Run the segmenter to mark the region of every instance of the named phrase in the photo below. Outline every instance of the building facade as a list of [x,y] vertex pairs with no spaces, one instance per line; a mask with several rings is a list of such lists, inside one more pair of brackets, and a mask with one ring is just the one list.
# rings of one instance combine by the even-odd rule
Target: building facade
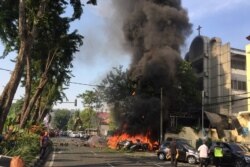
[[236,49],[231,47],[229,43],[223,44],[220,38],[210,38],[203,36],[197,36],[192,42],[189,51],[186,56],[186,59],[191,63],[194,70],[198,78],[198,88],[205,93],[203,93],[203,106],[205,111],[217,113],[228,116],[233,115],[237,116],[238,113],[242,111],[248,111],[248,98],[247,89],[246,54],[244,50]]
[[246,45],[246,50],[237,49],[230,46],[230,43],[223,44],[221,39],[216,37],[215,38],[211,38],[204,36],[198,36],[193,39],[185,59],[190,62],[195,73],[198,79],[198,89],[203,92],[202,100],[203,104],[203,111],[209,120],[212,127],[216,128],[219,138],[227,136],[229,140],[233,140],[242,141],[243,138],[250,142],[250,139],[248,129],[250,129],[250,99],[249,95],[250,85],[250,45]]

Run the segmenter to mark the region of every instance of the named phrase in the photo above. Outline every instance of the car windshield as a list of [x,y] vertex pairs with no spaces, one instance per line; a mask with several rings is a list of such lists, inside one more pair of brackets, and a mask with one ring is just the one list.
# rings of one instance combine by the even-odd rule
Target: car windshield
[[234,143],[231,143],[230,146],[231,147],[233,151],[238,152],[247,152],[247,149],[242,145]]

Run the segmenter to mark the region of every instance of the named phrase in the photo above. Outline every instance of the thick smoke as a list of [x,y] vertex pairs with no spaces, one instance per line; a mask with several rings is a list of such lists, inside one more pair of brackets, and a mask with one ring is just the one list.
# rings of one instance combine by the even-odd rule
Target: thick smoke
[[114,0],[113,2],[117,10],[117,14],[123,21],[123,29],[125,38],[127,43],[126,48],[129,48],[132,54],[132,61],[130,69],[130,77],[136,84],[135,92],[136,92],[131,109],[128,114],[126,122],[126,126],[131,126],[127,128],[140,132],[144,126],[145,130],[157,131],[159,127],[160,99],[160,91],[162,87],[164,90],[164,109],[166,120],[168,116],[168,110],[171,103],[169,99],[175,78],[176,67],[177,63],[181,61],[180,50],[180,46],[184,43],[186,36],[190,34],[191,30],[191,25],[187,16],[187,12],[181,7],[181,2],[178,0]]

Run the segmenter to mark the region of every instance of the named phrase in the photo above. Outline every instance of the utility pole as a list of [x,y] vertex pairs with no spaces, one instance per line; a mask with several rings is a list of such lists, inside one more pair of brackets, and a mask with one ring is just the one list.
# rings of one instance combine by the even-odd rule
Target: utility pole
[[[249,81],[250,79],[249,70],[250,72],[250,58],[249,60],[250,52],[250,43],[249,43],[245,46],[246,56],[246,67],[247,75],[246,75],[247,77],[247,81]],[[247,82],[247,92],[248,92],[247,95],[248,99],[246,100],[248,101],[247,104],[248,104],[247,107],[248,112],[250,109],[250,97],[249,93],[250,87],[250,82]],[[246,38],[249,42],[250,40],[250,36],[249,34]]]
[[202,90],[202,138],[204,139],[205,135],[204,132],[205,134],[204,129],[204,90]]
[[162,96],[163,92],[163,88],[161,88],[160,97],[160,143],[162,143],[163,139],[163,94]]

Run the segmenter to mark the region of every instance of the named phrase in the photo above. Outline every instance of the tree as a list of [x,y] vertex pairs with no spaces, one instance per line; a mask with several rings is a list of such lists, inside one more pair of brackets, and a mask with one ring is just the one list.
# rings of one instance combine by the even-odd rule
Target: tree
[[[20,0],[19,3],[16,1],[0,1],[0,5],[1,11],[0,16],[1,20],[0,24],[1,28],[0,33],[0,37],[5,45],[6,45],[4,55],[5,56],[11,51],[18,50],[18,55],[16,60],[16,64],[14,70],[11,75],[9,82],[6,85],[0,97],[0,133],[2,133],[4,123],[9,112],[10,107],[16,91],[22,75],[23,68],[24,62],[27,56],[30,55],[30,51],[33,45],[34,40],[36,37],[36,33],[38,28],[37,21],[41,19],[45,15],[43,10],[46,6],[48,2],[45,0],[41,1],[38,7],[33,11],[33,15],[36,20],[31,20],[27,21],[26,8],[26,1]],[[8,13],[12,15],[10,17]],[[17,11],[19,12],[12,12]]]
[[97,113],[96,113],[103,105],[102,95],[102,91],[99,91],[99,89],[94,89],[94,91],[91,91],[87,90],[83,93],[78,95],[79,98],[82,98],[84,106],[86,107],[80,114],[80,118],[82,122],[83,129],[92,128],[97,128],[99,125],[100,120],[97,117]]
[[197,79],[193,71],[190,63],[186,61],[183,61],[179,63],[176,76],[177,76],[177,79],[175,85],[176,85],[174,89],[175,93],[174,94],[175,98],[172,98],[172,102],[171,110],[177,112],[188,112],[197,111],[198,108],[201,108],[201,95],[200,91],[196,88],[197,83]]
[[128,71],[123,71],[122,66],[118,66],[120,67],[113,67],[113,68],[110,72],[102,82],[98,88],[98,91],[102,93],[102,98],[105,102],[109,103],[113,103],[118,102],[125,100],[125,98],[132,95],[135,90],[134,86],[133,88],[133,83],[129,80],[128,75]]
[[64,109],[60,109],[53,112],[55,113],[53,119],[52,118],[52,123],[53,127],[57,128],[61,130],[67,130],[67,125],[70,118],[71,113],[70,112],[69,110]]
[[[69,34],[65,34],[69,28],[69,23],[81,17],[82,11],[82,4],[80,0],[71,0],[70,4],[73,8],[73,13],[72,17],[64,17],[61,15],[65,12],[66,6],[69,4],[63,0],[56,1],[40,0],[37,1],[25,0],[18,1],[0,1],[0,37],[4,44],[5,44],[4,57],[11,51],[17,51],[18,55],[15,61],[16,64],[9,81],[3,91],[0,97],[0,133],[2,132],[4,123],[8,114],[11,104],[20,81],[23,73],[23,69],[26,61],[26,93],[24,102],[21,126],[24,125],[33,107],[40,95],[44,87],[49,80],[47,75],[52,66],[51,61],[53,61],[55,55],[60,58],[60,54],[65,53],[66,56],[78,50],[74,47],[68,48],[64,50],[62,48],[69,45],[70,46],[74,45],[74,41],[77,45],[82,42],[76,39],[80,37],[75,31]],[[30,63],[34,61],[34,57],[41,60],[45,60],[41,67],[41,73],[38,86],[39,86],[33,94],[31,101],[30,99],[31,83],[30,73],[32,72],[30,69],[32,65]],[[60,67],[65,68],[65,72],[70,70],[66,69],[72,65],[70,64],[64,64]],[[33,46],[40,46],[39,50],[35,50]],[[68,56],[68,59],[71,63],[72,56]],[[48,53],[41,52],[43,48]],[[47,49],[44,44],[47,42]],[[52,41],[53,37],[58,37]],[[64,56],[64,61],[68,60]],[[48,46],[49,44],[54,44],[49,47]],[[64,33],[56,33],[58,31]],[[57,63],[60,63],[59,59]]]
[[82,126],[83,123],[81,118],[80,115],[80,111],[78,110],[76,111],[75,111],[72,113],[68,122],[68,129],[75,130],[79,130],[79,127],[83,127]]
[[80,113],[80,117],[82,121],[82,123],[83,129],[92,128],[97,128],[99,124],[99,120],[98,120],[96,112],[92,109],[91,108],[87,108],[85,109],[81,112]]
[[120,67],[114,67],[107,75],[103,80],[102,82],[98,88],[98,92],[101,92],[101,99],[110,106],[113,118],[113,125],[118,127],[120,128],[127,123],[127,121],[129,118],[128,114],[131,109],[133,105],[133,101],[134,97],[133,94],[135,91],[134,83],[129,79],[128,75],[128,71],[123,71],[122,66],[118,66]]
[[[69,81],[71,75],[71,71],[69,70],[72,66],[73,54],[78,51],[78,47],[82,45],[82,36],[77,33],[77,31],[69,32],[70,23],[81,16],[81,10],[82,12],[81,4],[74,4],[74,15],[71,17],[63,17],[59,15],[64,12],[64,4],[59,5],[58,6],[56,2],[52,2],[47,5],[48,11],[46,14],[45,18],[39,27],[40,30],[36,39],[40,42],[35,43],[32,52],[33,57],[32,62],[37,66],[31,66],[33,73],[35,77],[32,78],[35,83],[35,87],[33,89],[31,98],[25,98],[28,105],[24,105],[22,112],[22,117],[21,121],[20,126],[23,127],[27,121],[27,119],[31,112],[36,102],[42,93],[45,87],[48,82],[56,84],[60,86]],[[27,82],[30,80],[26,80],[26,85],[32,85]]]
[[101,92],[97,92],[99,91],[96,89],[93,91],[86,90],[85,93],[80,94],[76,97],[82,98],[83,101],[81,102],[83,103],[85,107],[96,110],[100,109],[103,105],[101,99]]
[[64,90],[60,84],[61,83],[54,83],[56,84],[50,83],[48,83],[45,88],[45,89],[39,99],[37,100],[35,109],[33,113],[32,121],[34,122],[38,122],[38,123],[42,121],[45,116],[46,114],[47,116],[49,109],[48,111],[48,106],[52,106],[55,102],[56,101],[62,101],[62,98],[66,96],[65,95],[62,91]]
[[[169,114],[172,114],[189,111],[193,109],[199,105],[199,91],[195,90],[196,78],[191,68],[190,64],[184,61],[178,61],[176,72],[173,77],[172,77],[167,80],[165,85],[161,85],[153,78],[144,79],[148,76],[142,76],[136,81],[131,81],[129,77],[129,72],[125,71],[122,71],[122,67],[114,68],[106,77],[102,82],[99,90],[103,95],[103,100],[109,104],[115,122],[119,129],[127,133],[134,134],[142,133],[146,134],[150,132],[152,136],[157,137],[159,134],[159,123],[158,119],[155,122],[154,118],[159,118],[160,120],[160,105],[163,104],[163,118],[164,122],[163,127],[165,129],[170,127]],[[163,90],[162,99],[162,103],[161,102],[161,86]],[[158,79],[162,78],[158,76]]]

